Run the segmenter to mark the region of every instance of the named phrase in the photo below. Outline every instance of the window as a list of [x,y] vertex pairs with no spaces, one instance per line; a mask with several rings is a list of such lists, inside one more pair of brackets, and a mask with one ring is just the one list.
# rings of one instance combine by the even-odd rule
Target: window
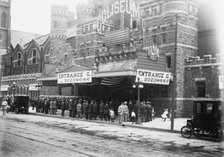
[[165,44],[166,42],[166,33],[162,33],[162,44]]
[[22,54],[23,53],[19,52],[15,55],[15,57],[13,61],[13,67],[23,66],[22,65]]
[[198,81],[196,82],[197,90],[197,97],[205,97],[206,93],[205,86],[205,81]]
[[38,53],[36,49],[34,49],[30,52],[32,53],[29,53],[28,58],[28,65],[37,64],[38,56],[38,54],[36,53]]
[[153,44],[156,44],[157,43],[157,39],[156,35],[154,35],[152,36]]
[[158,5],[154,6],[153,5],[151,9],[152,13],[152,16],[157,15],[160,13],[160,6]]
[[93,24],[91,24],[90,27],[90,32],[93,32]]
[[132,22],[132,28],[137,28],[137,22],[138,21],[134,20]]
[[171,55],[167,56],[166,57],[166,64],[167,68],[171,68]]
[[4,11],[1,16],[1,27],[2,27],[6,28],[7,24],[6,26],[7,20],[6,21],[7,17],[6,19],[6,13]]
[[55,22],[54,20],[54,28],[57,28],[57,24],[58,25],[56,20]]

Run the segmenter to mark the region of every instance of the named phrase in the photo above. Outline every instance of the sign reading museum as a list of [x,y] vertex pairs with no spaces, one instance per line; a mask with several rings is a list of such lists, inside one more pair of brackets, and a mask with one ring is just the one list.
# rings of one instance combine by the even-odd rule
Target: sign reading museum
[[78,72],[71,72],[63,73],[59,73],[57,77],[57,83],[60,84],[78,83],[87,83],[92,82],[92,71],[80,71]]
[[143,83],[156,84],[169,85],[169,84],[171,77],[171,73],[165,72],[155,71],[151,71],[139,69],[137,71],[136,79],[137,81],[139,77],[139,81]]

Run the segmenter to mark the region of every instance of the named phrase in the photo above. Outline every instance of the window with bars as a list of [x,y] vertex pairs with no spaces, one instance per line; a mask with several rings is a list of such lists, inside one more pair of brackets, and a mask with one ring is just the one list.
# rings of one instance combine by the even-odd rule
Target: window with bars
[[167,68],[171,68],[171,55],[167,55],[169,56],[166,56],[166,66]]
[[166,33],[162,33],[161,36],[162,34],[162,44],[165,44],[166,42]]
[[37,51],[38,50],[34,49],[30,52],[32,53],[29,53],[28,58],[28,65],[37,64],[38,56]]
[[205,97],[206,95],[206,86],[205,81],[198,81],[196,82],[197,90],[197,97]]

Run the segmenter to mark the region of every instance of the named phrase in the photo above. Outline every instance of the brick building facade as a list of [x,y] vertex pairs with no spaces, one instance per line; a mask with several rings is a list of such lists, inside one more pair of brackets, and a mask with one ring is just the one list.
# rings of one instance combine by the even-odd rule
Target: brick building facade
[[[204,98],[211,100],[218,101],[220,96],[219,92],[215,91],[217,83],[217,78],[220,61],[213,59],[215,57],[205,56],[204,60],[194,56],[198,55],[203,56],[203,53],[198,51],[198,46],[203,45],[207,29],[201,31],[198,27],[198,12],[200,12],[199,4],[192,0],[187,1],[183,0],[155,0],[144,2],[142,1],[126,0],[121,3],[117,1],[98,1],[92,0],[87,5],[77,5],[77,18],[75,21],[71,12],[64,6],[52,6],[51,33],[36,39],[23,46],[18,44],[11,53],[5,55],[3,84],[11,86],[14,81],[19,85],[26,85],[26,93],[35,96],[29,89],[29,84],[33,84],[42,83],[41,95],[70,95],[83,96],[124,101],[124,100],[137,99],[137,91],[131,87],[135,83],[136,73],[137,69],[142,69],[163,72],[174,73],[174,67],[176,67],[177,80],[176,97],[176,116],[181,117],[190,117],[193,113],[193,103],[198,100],[196,83],[206,80],[206,93]],[[171,109],[172,83],[172,79],[169,85],[145,84],[141,92],[141,100],[149,100],[155,108],[157,115],[161,114],[164,108]],[[94,74],[93,77],[93,82],[88,85],[84,84],[57,84],[57,73],[79,71],[81,70],[92,70]],[[155,46],[159,53],[155,60],[151,58],[149,49]],[[29,64],[31,58],[34,50],[37,52],[36,58],[36,62]],[[114,9],[118,5],[127,6],[126,10]],[[27,80],[17,79],[16,75],[18,78],[27,77]],[[176,65],[174,65],[174,57],[176,57]],[[33,74],[32,78],[28,78],[29,74]],[[176,56],[174,56],[175,48],[176,44]],[[216,85],[210,88],[210,84]]]

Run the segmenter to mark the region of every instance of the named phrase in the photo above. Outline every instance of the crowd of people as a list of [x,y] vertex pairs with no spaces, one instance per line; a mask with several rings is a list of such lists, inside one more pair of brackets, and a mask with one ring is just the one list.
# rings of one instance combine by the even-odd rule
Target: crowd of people
[[155,115],[154,109],[149,101],[142,101],[140,104],[135,101],[129,100],[131,101],[124,101],[122,102],[98,99],[77,98],[55,97],[43,97],[39,99],[35,98],[30,99],[30,103],[32,107],[36,107],[36,112],[48,114],[56,114],[59,108],[61,112],[61,116],[65,116],[65,110],[69,110],[69,117],[80,118],[84,118],[90,120],[95,120],[97,119],[114,122],[115,119],[118,119],[120,125],[124,125],[122,122],[128,121],[132,121],[132,123],[136,123],[138,118],[142,122],[148,122],[153,120]]

